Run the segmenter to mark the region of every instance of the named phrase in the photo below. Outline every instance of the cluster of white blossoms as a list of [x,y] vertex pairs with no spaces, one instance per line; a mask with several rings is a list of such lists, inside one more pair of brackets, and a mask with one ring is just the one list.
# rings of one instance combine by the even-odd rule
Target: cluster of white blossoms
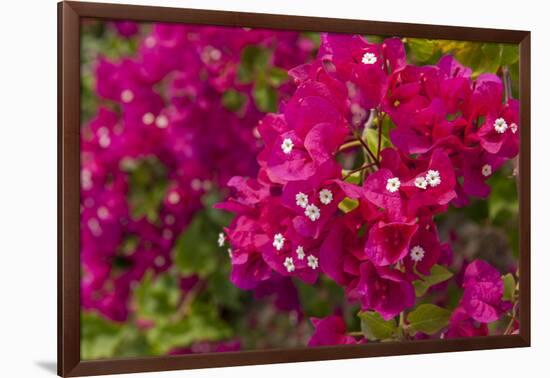
[[418,245],[417,245],[411,249],[410,254],[410,258],[415,262],[419,262],[423,259],[425,254],[425,250],[422,247]]
[[369,64],[367,65],[373,64],[377,62],[377,58],[375,54],[370,52],[366,52],[363,56],[362,59],[362,63],[365,64]]
[[[283,265],[289,273],[295,271],[295,266],[294,261],[292,257],[286,257],[283,263]],[[307,265],[313,270],[317,269],[319,265],[318,260],[318,258],[313,255],[309,255],[307,258]],[[300,254],[299,259],[301,260],[305,257],[303,256],[300,259]]]
[[282,143],[281,146],[282,151],[286,154],[290,154],[291,153],[294,146],[293,141],[289,138],[285,138]]
[[[304,214],[312,221],[317,221],[320,217],[320,211],[319,207],[314,204],[309,204],[309,199],[308,195],[302,192],[300,192],[295,195],[296,205],[300,207],[305,209]],[[333,194],[331,190],[324,188],[319,193],[319,198],[320,202],[324,205],[329,205],[333,200]]]
[[387,180],[386,188],[389,192],[393,193],[399,190],[401,183],[399,179],[400,178],[395,177]]
[[491,165],[487,164],[485,164],[482,168],[481,172],[484,177],[487,177],[491,175],[492,173],[492,169]]
[[279,251],[283,248],[285,242],[285,238],[284,237],[281,233],[278,233],[274,235],[274,237],[272,245]]
[[[493,126],[494,126],[495,131],[500,134],[504,133],[508,128],[508,124],[506,122],[503,118],[497,118],[494,122]],[[517,130],[517,125],[516,128]]]

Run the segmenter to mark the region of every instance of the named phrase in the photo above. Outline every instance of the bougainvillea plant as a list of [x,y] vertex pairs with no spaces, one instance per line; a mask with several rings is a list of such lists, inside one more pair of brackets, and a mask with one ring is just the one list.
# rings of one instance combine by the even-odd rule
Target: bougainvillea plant
[[[464,337],[514,333],[519,329],[516,260],[508,258],[515,233],[514,161],[518,154],[519,122],[512,77],[518,52],[503,45],[308,33],[202,26],[85,20],[82,33],[81,224],[81,251],[82,359],[362,343],[366,341]],[[468,241],[488,240],[501,252],[495,259],[477,251],[491,248],[467,245]],[[502,230],[478,225],[496,223]],[[502,242],[502,233],[509,233],[510,240]]]
[[231,251],[231,281],[239,287],[248,291],[267,281],[291,277],[312,285],[324,274],[344,289],[347,300],[359,304],[362,329],[348,331],[342,318],[334,315],[321,319],[312,319],[315,330],[309,345],[322,345],[360,343],[368,340],[401,340],[432,337],[445,338],[489,335],[491,323],[507,316],[510,322],[502,333],[509,334],[517,330],[515,280],[511,274],[504,276],[484,260],[472,260],[460,274],[461,297],[452,309],[430,300],[430,290],[444,290],[453,274],[448,268],[453,254],[450,244],[442,242],[435,218],[453,208],[465,207],[473,197],[488,198],[492,189],[486,182],[507,161],[518,156],[519,139],[518,104],[496,74],[481,74],[473,78],[471,69],[460,64],[450,55],[445,55],[434,65],[407,65],[406,49],[401,39],[391,38],[372,44],[361,36],[323,34],[316,59],[289,70],[297,88],[290,99],[281,103],[278,112],[266,115],[257,126],[264,146],[257,156],[259,171],[255,177],[234,176],[228,183],[235,194],[216,207],[237,214],[220,238],[220,245],[227,241]]

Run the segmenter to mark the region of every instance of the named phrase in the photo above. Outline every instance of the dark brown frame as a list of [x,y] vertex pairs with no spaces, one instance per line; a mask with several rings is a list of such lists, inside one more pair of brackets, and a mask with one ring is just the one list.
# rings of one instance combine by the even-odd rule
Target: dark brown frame
[[[530,346],[530,105],[530,31],[505,30],[323,18],[142,6],[78,2],[60,2],[58,6],[58,375],[63,376],[79,376],[259,364],[413,354]],[[80,20],[84,17],[146,21],[187,23],[314,31],[337,32],[493,42],[520,44],[520,78],[521,134],[519,195],[520,217],[520,310],[521,326],[519,335],[459,339],[398,342],[362,345],[235,352],[227,353],[82,361],[80,357],[80,323],[79,190],[80,165],[79,148],[80,112]]]

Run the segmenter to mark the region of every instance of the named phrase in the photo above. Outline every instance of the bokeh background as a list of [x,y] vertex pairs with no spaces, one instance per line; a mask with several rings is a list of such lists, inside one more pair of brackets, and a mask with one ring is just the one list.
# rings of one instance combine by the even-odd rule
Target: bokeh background
[[[221,189],[232,175],[255,175],[255,154],[261,149],[255,127],[266,112],[276,111],[279,103],[292,93],[293,88],[286,71],[314,57],[319,43],[319,34],[183,25],[160,25],[90,20],[85,21],[81,33],[81,163],[82,359],[86,359],[297,347],[306,345],[313,330],[308,317],[324,317],[336,312],[344,316],[348,325],[357,324],[357,306],[347,303],[341,288],[324,276],[314,287],[291,279],[265,285],[250,293],[238,289],[229,282],[230,263],[226,244],[218,243],[219,234],[230,220],[228,215],[210,207],[228,194]],[[453,270],[459,273],[465,259],[483,258],[503,272],[516,270],[518,251],[518,207],[514,160],[489,179],[493,192],[487,201],[474,201],[470,206],[440,215],[437,220],[442,239],[451,242],[454,252]],[[411,64],[434,64],[444,54],[450,53],[477,73],[492,72],[508,77],[507,89],[518,98],[518,46],[406,38],[405,44]],[[460,292],[452,283],[445,294],[458,302]],[[377,36],[366,36],[371,41],[382,40]]]

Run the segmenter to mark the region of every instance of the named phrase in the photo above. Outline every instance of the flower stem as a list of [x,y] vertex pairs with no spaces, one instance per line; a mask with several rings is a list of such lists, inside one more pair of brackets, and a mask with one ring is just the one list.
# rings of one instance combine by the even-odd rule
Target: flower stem
[[355,173],[358,172],[362,171],[369,168],[376,166],[376,163],[369,163],[371,164],[367,164],[353,170],[349,171],[347,175],[343,177],[343,180],[345,180]]

